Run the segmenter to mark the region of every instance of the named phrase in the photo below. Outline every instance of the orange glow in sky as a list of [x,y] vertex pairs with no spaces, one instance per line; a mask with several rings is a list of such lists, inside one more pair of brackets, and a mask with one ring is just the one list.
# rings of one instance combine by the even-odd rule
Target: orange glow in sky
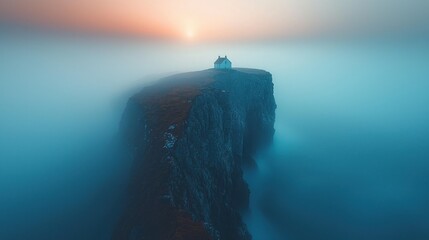
[[241,0],[233,1],[220,0],[216,1],[206,1],[186,0],[182,1],[162,0],[153,1],[143,0],[131,0],[127,1],[115,0],[95,0],[91,1],[75,0],[1,0],[0,13],[0,19],[39,26],[69,30],[108,32],[187,40],[208,40],[231,39],[243,37],[253,37],[263,34],[273,34],[281,28],[286,31],[296,31],[301,23],[297,22],[292,25],[282,23],[289,21],[286,12],[281,8],[281,1],[274,1],[268,6],[262,1],[245,1]]
[[[407,0],[399,0],[393,3],[389,0],[364,0],[358,1],[330,0],[267,0],[263,1],[251,0],[218,0],[214,1],[196,0],[49,0],[0,0],[0,22],[13,23],[64,30],[77,30],[75,31],[110,33],[180,40],[203,41],[282,38],[311,35],[335,31],[360,31],[368,29],[372,31],[391,27],[408,29],[417,26],[429,23],[429,18],[423,9],[427,9],[423,0],[412,5]],[[389,5],[389,12],[384,7],[385,5]]]

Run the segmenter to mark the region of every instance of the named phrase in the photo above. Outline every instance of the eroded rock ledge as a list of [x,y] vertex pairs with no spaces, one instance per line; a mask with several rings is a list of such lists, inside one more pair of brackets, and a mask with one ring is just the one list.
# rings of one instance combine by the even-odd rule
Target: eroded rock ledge
[[252,154],[265,145],[270,143],[274,132],[275,110],[276,106],[273,94],[273,86],[271,74],[262,70],[248,69],[218,70],[211,69],[202,71],[180,74],[163,79],[156,84],[145,88],[130,99],[124,114],[122,126],[124,134],[133,148],[134,162],[132,177],[130,181],[128,202],[113,238],[119,240],[130,239],[167,240],[245,240],[252,238],[241,218],[241,212],[248,208],[249,188],[243,179],[242,166],[253,164]]

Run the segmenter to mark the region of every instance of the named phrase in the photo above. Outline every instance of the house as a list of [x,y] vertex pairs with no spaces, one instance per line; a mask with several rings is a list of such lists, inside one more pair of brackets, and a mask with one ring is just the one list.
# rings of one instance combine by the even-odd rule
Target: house
[[228,56],[222,57],[218,56],[217,60],[214,63],[214,68],[217,69],[231,69],[232,65],[232,62],[226,57]]

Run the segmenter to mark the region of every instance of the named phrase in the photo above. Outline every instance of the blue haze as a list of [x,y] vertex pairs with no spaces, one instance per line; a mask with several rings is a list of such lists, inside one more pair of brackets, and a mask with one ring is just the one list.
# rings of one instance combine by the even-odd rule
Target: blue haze
[[255,240],[273,239],[310,240],[364,240],[429,239],[429,46],[423,42],[409,40],[400,42],[383,41],[349,42],[326,41],[215,45],[158,43],[146,41],[117,40],[30,36],[2,36],[0,43],[0,239],[108,239],[121,207],[121,198],[126,188],[130,160],[117,137],[120,117],[128,96],[154,78],[178,71],[188,71],[209,68],[217,56],[227,54],[236,66],[266,69],[273,74],[277,105],[276,133],[273,146],[257,157],[258,170],[245,172],[251,188],[251,212],[244,217]]

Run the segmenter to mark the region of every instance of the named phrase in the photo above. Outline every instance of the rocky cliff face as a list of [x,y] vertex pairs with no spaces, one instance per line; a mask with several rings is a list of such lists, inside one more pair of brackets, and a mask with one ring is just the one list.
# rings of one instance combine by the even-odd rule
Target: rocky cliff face
[[274,132],[275,104],[271,74],[265,71],[250,69],[236,69],[224,71],[211,69],[203,71],[176,75],[165,79],[154,85],[144,89],[130,99],[123,120],[123,130],[134,150],[135,161],[129,191],[129,201],[115,233],[113,239],[147,239],[202,240],[206,239],[219,240],[245,240],[252,239],[239,214],[248,208],[249,188],[243,179],[242,166],[254,164],[251,155],[264,145],[270,143]]

